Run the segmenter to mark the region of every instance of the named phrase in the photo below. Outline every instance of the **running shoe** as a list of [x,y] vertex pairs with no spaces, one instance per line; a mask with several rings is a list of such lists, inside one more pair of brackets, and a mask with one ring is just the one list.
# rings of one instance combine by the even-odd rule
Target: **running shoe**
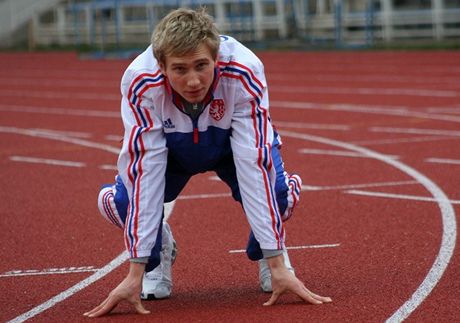
[[160,256],[161,262],[154,270],[144,273],[142,285],[141,299],[148,300],[169,298],[171,294],[173,285],[172,280],[172,266],[175,260],[177,252],[176,242],[173,237],[172,232],[168,223],[164,222],[163,224],[162,237],[162,247]]

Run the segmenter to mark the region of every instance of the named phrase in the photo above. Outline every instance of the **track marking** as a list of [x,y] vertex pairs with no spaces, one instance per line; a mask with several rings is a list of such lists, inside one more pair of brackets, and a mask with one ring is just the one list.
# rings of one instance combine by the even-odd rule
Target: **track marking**
[[433,182],[429,178],[407,165],[395,159],[391,159],[386,156],[374,151],[348,143],[322,137],[287,131],[279,131],[281,135],[298,139],[322,143],[347,149],[360,153],[365,154],[392,166],[415,179],[429,191],[438,205],[441,213],[442,227],[443,228],[440,248],[435,260],[423,281],[405,303],[388,318],[387,322],[400,322],[407,318],[428,296],[435,287],[442,277],[453,255],[456,243],[457,230],[456,215],[452,204],[444,192]]
[[105,276],[118,267],[127,260],[129,256],[127,252],[124,251],[114,259],[106,265],[87,278],[81,281],[68,289],[53,297],[47,301],[37,306],[25,313],[16,317],[7,323],[16,323],[23,322],[43,312],[52,307],[58,303],[66,299],[90,285]]
[[[272,101],[270,106],[278,108],[308,110],[335,111],[387,115],[412,118],[413,117],[426,119],[439,120],[450,122],[460,122],[460,116],[455,116],[422,112],[417,112],[411,111],[409,107],[399,106],[377,106],[349,104],[327,104],[291,101]],[[0,111],[5,111],[17,113],[38,113],[64,115],[72,115],[86,117],[120,118],[120,112],[85,109],[48,108],[28,106],[18,105],[12,105],[0,104]],[[99,101],[105,97],[98,97]]]
[[[310,245],[306,245],[296,246],[286,247],[286,249],[290,250],[309,249],[331,248],[339,247],[340,245],[340,243],[336,243],[334,244],[328,244]],[[244,249],[236,249],[234,250],[229,250],[229,253],[233,254],[236,253],[243,253],[247,251]]]
[[430,112],[439,113],[447,113],[460,114],[460,107],[450,107],[448,108],[427,108],[426,111],[432,113]]
[[67,274],[71,273],[94,272],[100,270],[92,266],[84,266],[80,267],[73,267],[55,268],[51,268],[39,270],[32,269],[26,270],[14,270],[0,274],[0,277],[8,277],[27,276],[44,275]]
[[378,182],[374,183],[354,184],[343,185],[331,186],[318,186],[302,185],[302,189],[313,191],[318,190],[344,190],[358,188],[376,187],[393,186],[410,185],[419,184],[419,182],[415,181],[398,181],[396,182]]
[[415,134],[432,135],[449,136],[460,137],[460,131],[443,130],[437,129],[430,129],[410,128],[406,128],[384,127],[372,127],[368,129],[370,132],[387,133],[396,133]]
[[[346,157],[367,158],[372,158],[368,156],[360,153],[359,153],[347,151],[331,150],[317,149],[299,149],[298,152],[302,154],[306,154],[325,155],[339,156]],[[396,159],[400,157],[396,156],[387,155],[388,158]]]
[[231,193],[216,193],[214,194],[206,194],[188,195],[181,195],[176,199],[179,200],[198,199],[200,199],[217,198],[222,197],[231,197]]
[[[387,321],[390,322],[398,322],[403,320],[409,316],[423,301],[431,292],[441,278],[452,256],[455,247],[456,233],[456,222],[455,213],[452,205],[442,190],[435,184],[425,176],[414,169],[400,162],[368,149],[351,144],[321,137],[286,131],[280,131],[281,135],[289,136],[300,139],[323,143],[348,149],[368,155],[391,165],[412,177],[429,190],[438,204],[441,211],[443,230],[442,240],[439,252],[430,270],[422,283],[413,294],[411,298],[402,305]],[[77,284],[46,302],[23,314],[9,322],[21,322],[42,312],[74,294],[107,274],[117,267],[127,259],[127,253],[123,252],[110,263],[85,280]],[[97,148],[113,152],[114,148],[107,145],[102,145],[82,140],[76,140],[69,138],[59,139],[55,137],[50,138],[42,134],[46,138],[71,142],[75,144],[81,144],[87,147]],[[14,132],[18,128],[4,127],[0,127],[0,132]],[[39,136],[33,131],[27,131],[24,129],[19,129],[21,134]]]
[[[302,93],[341,94],[368,95],[408,96],[433,97],[452,98],[456,98],[460,96],[459,91],[447,90],[407,89],[397,88],[345,88],[298,86],[279,86],[275,85],[270,87],[271,92],[292,93]],[[88,100],[120,100],[120,94],[113,94],[115,91],[106,91],[103,93],[79,92],[43,90],[44,91],[30,90],[26,92],[19,90],[13,90],[5,89],[0,91],[0,96],[19,97],[29,97],[47,99],[53,99],[68,98]]]
[[[43,303],[7,322],[10,323],[18,323],[23,322],[43,312],[52,307],[58,303],[70,297],[83,289],[87,287],[91,284],[102,278],[114,270],[122,264],[129,258],[129,254],[125,251],[124,251],[102,268],[98,269],[94,274],[71,287]],[[170,202],[165,204],[165,220],[167,220],[172,212],[174,206],[174,202]]]
[[51,159],[39,158],[32,157],[18,156],[10,156],[9,159],[16,162],[23,162],[30,163],[43,164],[60,166],[73,167],[81,168],[86,166],[86,164],[81,162],[68,161]]
[[275,80],[287,82],[292,81],[292,82],[307,81],[322,81],[331,82],[348,83],[352,82],[356,83],[377,82],[386,82],[408,84],[439,84],[443,83],[449,85],[454,85],[458,84],[458,78],[456,77],[414,77],[386,75],[361,75],[357,76],[338,74],[322,74],[310,75],[312,74],[304,75],[299,75],[297,72],[294,76],[288,75],[285,73],[267,72],[268,79],[272,81]]
[[19,113],[37,113],[42,114],[65,115],[69,115],[87,117],[120,118],[120,113],[118,112],[97,110],[85,109],[54,108],[37,107],[33,106],[13,105],[8,105],[0,104],[0,111],[3,111]]
[[121,97],[119,94],[113,94],[113,91],[108,91],[105,93],[74,92],[66,91],[68,92],[60,91],[42,91],[32,90],[25,92],[21,90],[0,90],[0,96],[5,97],[5,96],[12,97],[30,98],[51,99],[66,99],[71,98],[74,100],[95,100],[120,101]]
[[275,125],[276,127],[280,126],[281,127],[298,128],[303,129],[308,129],[329,130],[344,131],[348,131],[352,128],[348,125],[330,124],[302,123],[304,122],[295,122],[277,121]]
[[286,101],[272,101],[271,106],[275,108],[310,110],[333,111],[350,112],[383,115],[387,115],[403,117],[413,117],[425,119],[439,120],[460,123],[460,117],[420,112],[410,111],[408,107],[382,106],[357,105],[351,104],[321,104],[304,102]]
[[[43,312],[70,297],[96,281],[102,278],[118,267],[129,258],[128,252],[124,251],[103,267],[99,269],[89,277],[83,280],[66,290],[39,305],[9,321],[9,323],[18,323],[23,322]],[[119,149],[110,146],[79,139],[77,140],[69,137],[52,135],[48,133],[44,133],[36,130],[23,129],[12,127],[0,127],[0,132],[13,133],[22,135],[26,135],[34,137],[41,137],[53,140],[59,140],[69,142],[74,144],[106,151],[113,153],[118,154]],[[167,220],[171,214],[173,210],[175,202],[173,201],[164,205],[165,220]]]
[[460,96],[459,91],[445,90],[412,89],[400,88],[349,88],[327,87],[297,86],[275,86],[277,85],[269,87],[271,91],[287,93],[310,93],[333,94],[343,94],[366,95],[411,96],[432,97],[444,97],[449,98],[453,97],[455,98]]
[[51,133],[47,131],[29,129],[21,128],[0,126],[0,132],[18,134],[54,140],[67,142],[86,147],[94,148],[113,153],[118,154],[120,149],[109,145],[103,144],[98,143],[86,140],[77,138],[72,138],[67,136],[63,136],[58,134]]
[[34,128],[30,130],[33,130],[41,132],[46,133],[46,132],[51,134],[68,136],[72,137],[83,138],[88,138],[92,137],[92,134],[90,133],[83,132],[67,131],[63,131],[47,129]]
[[[85,163],[81,162],[68,161],[51,159],[40,158],[21,156],[10,156],[9,159],[16,162],[21,162],[41,164],[51,165],[58,166],[75,167],[80,168],[88,166]],[[103,164],[98,167],[99,169],[104,170],[117,170],[117,166],[113,165]]]
[[102,164],[104,165],[100,165],[99,168],[103,170],[118,170],[118,169],[116,165]]
[[105,139],[111,141],[115,141],[119,143],[122,142],[123,138],[123,136],[121,135],[107,135],[106,134]]
[[356,141],[352,141],[349,143],[368,146],[373,145],[377,145],[394,144],[401,143],[422,142],[446,140],[458,139],[454,137],[429,136],[425,137],[417,137],[393,139],[372,140]]
[[448,159],[441,158],[437,158],[431,157],[433,158],[429,158],[425,159],[425,162],[433,163],[448,164],[460,165],[460,160]]
[[[350,194],[367,196],[378,197],[388,198],[399,199],[411,200],[420,201],[433,202],[437,202],[436,198],[429,197],[417,196],[411,195],[397,194],[381,192],[368,191],[356,190],[347,190],[349,191],[345,191],[345,193]],[[449,200],[450,205],[451,204],[460,204],[460,200]]]

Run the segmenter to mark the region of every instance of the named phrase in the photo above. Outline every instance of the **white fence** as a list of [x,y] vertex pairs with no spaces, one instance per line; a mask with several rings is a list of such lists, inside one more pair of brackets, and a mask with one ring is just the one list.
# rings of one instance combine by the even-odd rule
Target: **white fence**
[[196,7],[204,4],[213,16],[221,32],[235,36],[244,41],[299,40],[305,43],[367,44],[414,39],[437,40],[450,39],[460,40],[460,8],[445,8],[443,0],[432,0],[432,8],[404,10],[394,9],[391,0],[242,0],[187,1],[129,0],[99,0],[85,2],[71,1],[54,8],[44,15],[36,15],[33,20],[33,43],[39,45],[96,45],[102,48],[115,45],[122,46],[148,43],[153,26],[168,12],[179,6]]
[[38,16],[44,11],[57,5],[57,4],[63,0],[2,0],[0,3],[0,41],[7,46],[13,43],[15,39],[11,39],[15,31],[29,22],[33,16]]

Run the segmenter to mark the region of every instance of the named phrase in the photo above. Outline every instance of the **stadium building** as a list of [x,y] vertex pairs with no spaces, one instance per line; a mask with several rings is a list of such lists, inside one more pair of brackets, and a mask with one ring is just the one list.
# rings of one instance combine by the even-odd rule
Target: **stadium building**
[[38,46],[94,46],[101,49],[133,46],[149,42],[151,32],[157,21],[172,9],[180,6],[195,7],[204,5],[214,17],[221,32],[233,35],[244,41],[283,43],[282,41],[307,45],[321,45],[348,46],[359,45],[370,46],[377,43],[414,42],[455,42],[460,40],[460,0],[216,0],[212,1],[208,0],[72,0],[0,0],[0,39],[4,47],[27,45],[32,49]]

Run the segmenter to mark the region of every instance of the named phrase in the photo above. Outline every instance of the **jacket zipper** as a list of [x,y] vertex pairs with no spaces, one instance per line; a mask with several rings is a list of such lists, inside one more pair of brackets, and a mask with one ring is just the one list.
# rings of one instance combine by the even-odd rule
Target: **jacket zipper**
[[199,139],[198,122],[198,117],[195,119],[192,118],[193,130],[193,140],[194,144],[198,144],[199,143]]

